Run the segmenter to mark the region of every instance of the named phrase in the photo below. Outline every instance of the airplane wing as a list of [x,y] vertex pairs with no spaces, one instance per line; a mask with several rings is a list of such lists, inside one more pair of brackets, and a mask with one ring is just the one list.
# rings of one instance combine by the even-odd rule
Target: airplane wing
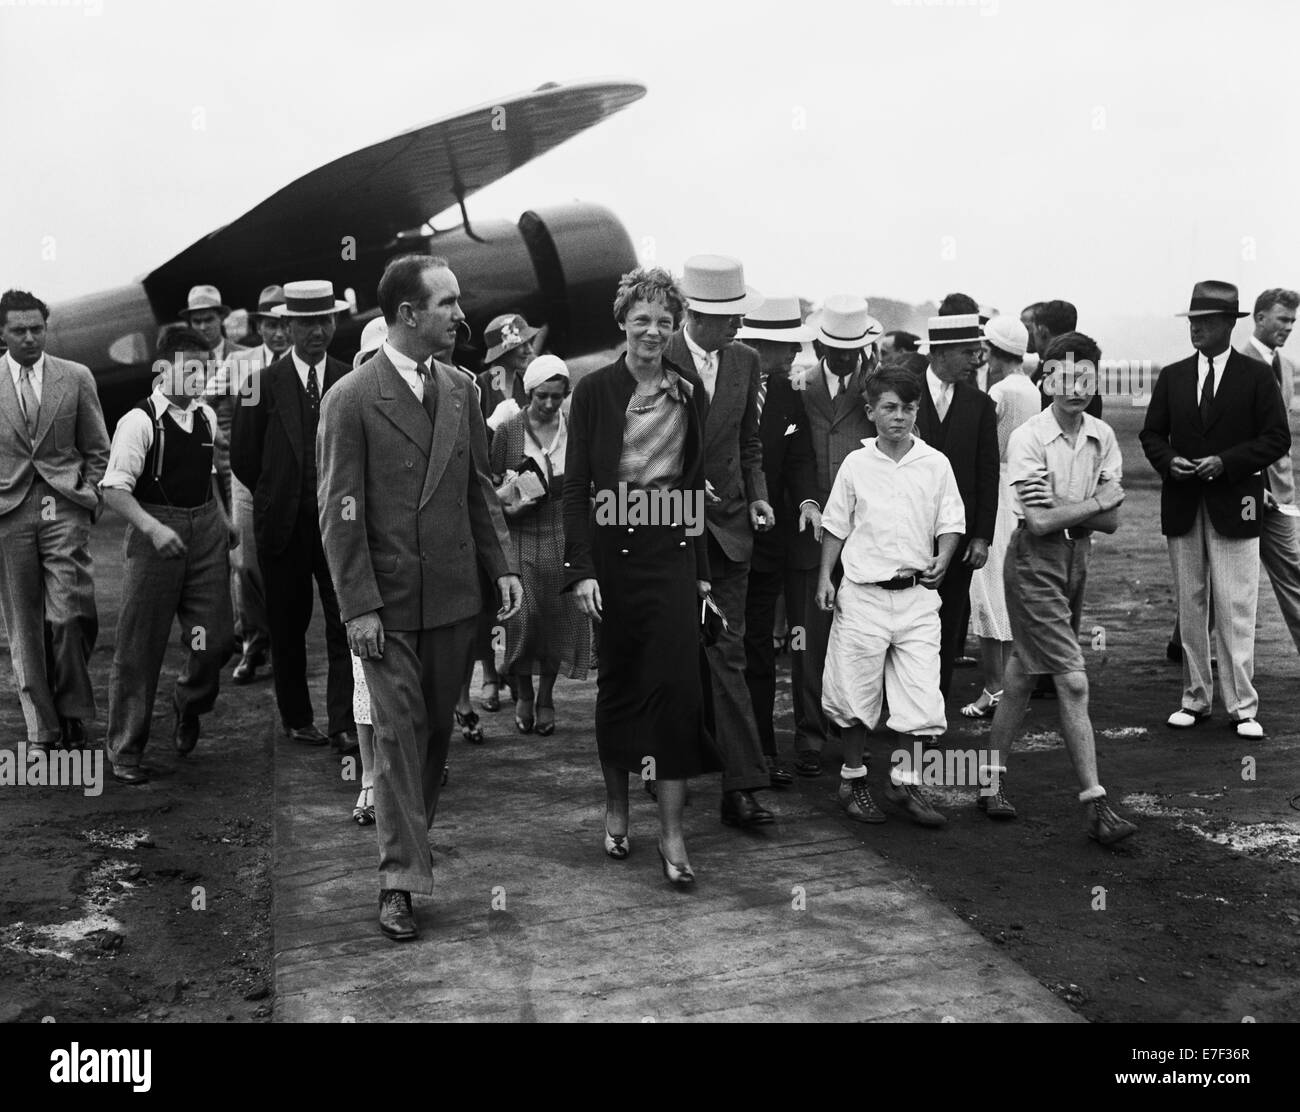
[[548,86],[498,100],[410,130],[342,157],[294,181],[239,218],[193,244],[143,279],[146,292],[161,320],[174,315],[190,285],[202,281],[219,285],[232,305],[255,301],[257,289],[246,289],[249,274],[259,274],[273,258],[277,274],[304,274],[316,261],[338,263],[346,236],[354,237],[356,257],[391,248],[397,233],[409,230],[643,97],[645,86],[626,82],[594,82],[564,86]]

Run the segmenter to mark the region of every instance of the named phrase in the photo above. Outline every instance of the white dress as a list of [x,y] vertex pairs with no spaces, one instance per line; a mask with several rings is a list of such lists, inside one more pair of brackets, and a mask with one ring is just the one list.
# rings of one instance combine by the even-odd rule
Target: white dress
[[970,589],[971,631],[977,637],[1009,642],[1013,639],[1004,595],[1003,572],[1005,553],[1016,524],[1012,501],[1013,495],[1007,480],[1006,452],[1011,432],[1025,421],[1041,412],[1041,394],[1025,373],[1014,373],[995,383],[988,393],[997,410],[1000,469],[999,499],[994,534],[985,566],[973,572]]

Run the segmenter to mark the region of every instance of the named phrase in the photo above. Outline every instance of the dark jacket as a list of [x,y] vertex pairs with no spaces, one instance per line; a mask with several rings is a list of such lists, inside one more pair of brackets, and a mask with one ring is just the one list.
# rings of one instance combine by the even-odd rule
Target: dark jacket
[[952,467],[964,505],[968,539],[979,538],[991,543],[995,527],[999,494],[999,453],[996,407],[992,400],[976,388],[960,382],[955,384],[945,419],[940,423],[930,392],[928,380],[923,378],[921,403],[916,426],[916,434],[947,457]]
[[773,529],[755,534],[751,568],[761,571],[774,571],[786,567],[789,550],[795,538],[800,504],[807,500],[819,501],[812,441],[804,406],[787,378],[772,375],[769,379],[767,395],[760,419],[759,431],[767,489],[777,517],[776,525]]

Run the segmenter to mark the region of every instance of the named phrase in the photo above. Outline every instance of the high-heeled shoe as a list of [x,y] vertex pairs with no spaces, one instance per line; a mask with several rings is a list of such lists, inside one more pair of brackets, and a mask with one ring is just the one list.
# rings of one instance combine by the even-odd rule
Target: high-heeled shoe
[[628,834],[616,835],[611,834],[606,824],[604,840],[604,851],[610,857],[617,860],[624,860],[630,855],[630,838]]
[[493,713],[499,712],[501,706],[499,690],[500,686],[499,682],[484,680],[480,695],[480,705],[485,711]]
[[520,703],[516,701],[516,709],[514,717],[517,730],[521,734],[528,734],[533,732],[535,724],[535,719],[532,707],[532,703],[526,704],[529,708],[529,712],[526,718],[521,717],[519,710]]
[[553,705],[545,705],[537,704],[535,715],[535,729],[537,734],[541,736],[551,736],[555,729],[555,709]]
[[989,717],[995,710],[1004,691],[990,692],[985,687],[981,693],[989,700],[984,707],[979,706],[979,700],[960,707],[960,713],[965,717],[973,719],[980,719]]
[[376,822],[372,788],[363,788],[352,811],[352,817],[354,822],[361,826],[372,825]]
[[484,743],[484,735],[480,725],[478,716],[472,709],[466,712],[454,711],[455,720],[462,733],[464,740],[471,744],[480,745]]
[[689,865],[679,866],[669,861],[663,851],[661,843],[656,843],[662,864],[665,877],[673,887],[680,889],[687,889],[693,886],[695,882],[695,875]]

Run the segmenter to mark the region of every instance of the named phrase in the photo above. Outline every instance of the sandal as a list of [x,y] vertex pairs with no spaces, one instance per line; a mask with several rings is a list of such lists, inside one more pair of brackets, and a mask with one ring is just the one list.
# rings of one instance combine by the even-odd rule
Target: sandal
[[[981,719],[990,717],[997,706],[1003,693],[1001,689],[996,692],[991,692],[984,688],[981,697],[975,701],[960,708],[960,712],[964,717],[972,719]],[[982,706],[980,704],[981,700],[986,698],[987,702]]]
[[373,788],[362,788],[352,812],[353,821],[360,826],[366,826],[375,824],[375,808],[373,802]]
[[[534,729],[535,721],[532,702],[525,704],[517,701],[515,714],[514,716],[517,729],[520,734],[527,734],[532,733]],[[526,718],[522,718],[518,708],[521,706],[528,706],[529,712]]]
[[458,710],[454,711],[455,719],[457,724],[461,730],[464,740],[472,744],[481,745],[484,741],[484,735],[479,723],[479,717],[472,709],[463,713]]
[[553,734],[555,729],[555,710],[553,705],[544,706],[539,704],[536,708],[535,730],[539,736],[549,736]]
[[[480,699],[480,705],[485,711],[493,713],[499,712],[501,707],[500,696],[500,685],[498,681],[492,681],[484,680],[481,690]],[[491,688],[491,694],[487,693]]]
[[605,826],[604,851],[610,857],[617,860],[624,860],[630,855],[630,839],[627,833],[616,835],[610,833],[609,828],[607,811]]

